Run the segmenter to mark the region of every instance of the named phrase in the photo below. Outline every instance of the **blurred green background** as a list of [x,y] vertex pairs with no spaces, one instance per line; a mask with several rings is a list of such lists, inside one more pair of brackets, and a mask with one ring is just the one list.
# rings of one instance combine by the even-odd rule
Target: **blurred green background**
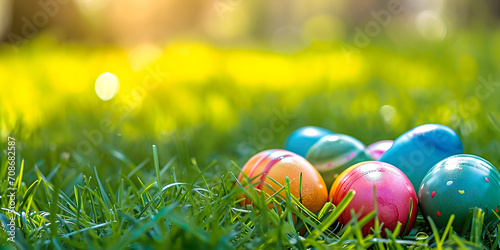
[[[217,159],[212,175],[232,167],[231,160],[241,166],[253,154],[264,149],[281,148],[287,135],[296,128],[307,125],[321,126],[336,132],[352,135],[367,144],[384,139],[393,139],[415,126],[426,123],[440,123],[454,128],[463,140],[466,152],[479,155],[499,166],[500,77],[498,73],[500,62],[500,2],[390,0],[386,1],[365,0],[353,2],[340,0],[284,1],[216,0],[212,1],[108,0],[38,0],[22,1],[0,0],[0,121],[2,149],[6,149],[8,135],[17,138],[17,160],[25,159],[25,180],[30,182],[38,178],[33,174],[34,165],[47,174],[62,163],[67,170],[55,182],[70,182],[87,170],[87,164],[95,165],[107,181],[113,182],[121,171],[130,172],[142,161],[147,163],[136,175],[152,175],[151,144],[158,144],[162,166],[175,156],[185,165],[193,157],[201,166]],[[190,175],[188,168],[177,170]]]

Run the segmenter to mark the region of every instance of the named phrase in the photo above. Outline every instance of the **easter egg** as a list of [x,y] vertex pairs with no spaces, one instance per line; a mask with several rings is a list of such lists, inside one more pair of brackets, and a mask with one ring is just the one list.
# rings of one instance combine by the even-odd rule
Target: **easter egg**
[[[285,185],[285,177],[288,176],[290,185],[291,194],[297,198],[301,197],[302,204],[312,212],[316,212],[320,210],[327,201],[328,195],[327,189],[322,177],[314,167],[304,158],[294,153],[284,150],[274,149],[264,151],[257,154],[250,158],[247,163],[243,166],[242,171],[252,180],[251,183],[256,189],[264,191],[271,195],[281,188],[281,187],[270,179],[265,177],[270,177],[279,183],[283,186]],[[250,199],[245,199],[241,205],[250,204]],[[286,191],[282,190],[279,195],[286,197]],[[238,179],[241,183],[243,177],[241,172]],[[300,174],[302,171],[302,184],[300,188]]]
[[307,152],[311,146],[324,136],[326,135],[333,134],[333,132],[323,128],[312,126],[307,126],[298,129],[291,133],[286,140],[285,145],[285,150],[293,152],[305,158]]
[[379,161],[388,163],[397,167],[408,177],[416,191],[420,187],[420,183],[428,171],[437,163],[447,157],[454,155],[463,153],[463,145],[457,134],[450,128],[443,125],[435,124],[426,124],[414,128],[399,136],[393,143],[392,147],[383,154]]
[[344,170],[353,165],[360,162],[373,160],[366,152],[365,145],[357,139],[347,135],[341,134],[335,134],[322,137],[319,141],[312,146],[306,155],[306,159],[312,164],[313,164],[323,177],[327,186],[330,186],[338,175]]
[[[407,234],[411,230],[417,214],[417,199],[415,191],[407,177],[398,169],[390,164],[374,161],[369,161],[356,164],[345,170],[335,181],[331,188],[329,196],[333,203],[337,205],[341,202],[350,190],[354,190],[355,194],[352,200],[340,216],[339,220],[342,224],[346,224],[351,218],[350,210],[354,210],[359,219],[365,216],[374,210],[374,203],[373,188],[375,185],[378,216],[380,223],[383,223],[383,227],[393,231],[399,221],[402,225],[401,234]],[[373,232],[369,229],[374,227],[374,219],[362,228],[363,236]],[[403,231],[408,221],[407,230]],[[410,215],[411,205],[413,208]],[[385,235],[383,228],[382,235]]]
[[370,144],[367,148],[367,150],[369,154],[373,159],[378,160],[379,160],[386,151],[392,146],[394,141],[390,140],[382,140],[384,141],[380,141]]
[[500,204],[500,175],[496,168],[490,163],[484,159],[473,155],[461,154],[446,158],[435,165],[427,174],[424,178],[420,187],[419,194],[420,207],[424,217],[430,216],[437,226],[441,228],[445,227],[451,214],[456,215],[453,224],[453,229],[461,231],[463,227],[470,209],[477,207],[482,209],[485,213],[485,219],[492,214],[492,210],[496,210]]

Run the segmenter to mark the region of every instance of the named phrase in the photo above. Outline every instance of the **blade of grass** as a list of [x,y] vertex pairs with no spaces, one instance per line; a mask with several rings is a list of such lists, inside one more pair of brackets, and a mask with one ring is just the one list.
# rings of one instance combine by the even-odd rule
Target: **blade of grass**
[[153,152],[154,166],[156,174],[157,185],[159,190],[163,187],[161,182],[160,173],[159,164],[158,151],[156,145],[152,145]]
[[311,234],[307,237],[310,239],[316,239],[318,236],[332,225],[342,213],[355,195],[355,191],[351,190],[350,190],[340,203],[337,206],[331,214],[327,216],[327,218],[320,224],[319,229],[315,229],[312,234]]
[[437,245],[437,249],[440,250],[442,249],[442,244],[440,240],[439,232],[435,224],[430,216],[427,217],[427,218],[432,230],[435,241]]

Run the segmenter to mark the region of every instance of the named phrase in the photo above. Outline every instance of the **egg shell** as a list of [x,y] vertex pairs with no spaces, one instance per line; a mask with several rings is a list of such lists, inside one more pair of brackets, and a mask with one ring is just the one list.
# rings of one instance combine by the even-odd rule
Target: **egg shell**
[[[351,218],[350,210],[354,210],[359,219],[365,216],[374,210],[373,187],[375,185],[378,214],[379,221],[384,223],[383,227],[393,231],[397,225],[398,220],[402,225],[401,234],[407,234],[411,230],[417,214],[417,197],[414,189],[407,177],[398,169],[390,164],[374,161],[369,161],[356,164],[345,170],[335,181],[331,188],[329,196],[333,203],[337,205],[341,202],[350,190],[354,190],[355,194],[352,200],[340,216],[338,221],[345,225]],[[369,229],[374,227],[374,219],[362,228],[363,235],[365,236],[373,232]],[[408,220],[408,215],[410,217],[408,226],[406,232],[402,232]],[[410,216],[410,210],[411,203],[413,203],[413,209]],[[385,230],[382,228],[382,236],[385,236]]]
[[500,204],[500,175],[497,169],[490,163],[484,159],[473,155],[461,154],[446,158],[435,165],[427,174],[424,178],[420,187],[419,196],[420,207],[424,217],[430,216],[435,223],[437,227],[442,228],[446,226],[451,214],[455,214],[453,225],[454,230],[461,231],[464,225],[470,208],[480,207],[485,213],[485,219],[492,214],[492,210],[496,210]]
[[[252,184],[257,183],[254,188],[267,192],[270,196],[282,187],[275,183],[270,179],[266,178],[267,175],[272,178],[282,185],[285,186],[285,177],[288,176],[290,185],[291,194],[297,198],[302,197],[302,204],[312,212],[316,212],[320,210],[327,201],[328,197],[327,189],[322,177],[314,167],[304,158],[294,153],[284,150],[275,149],[263,151],[250,158],[247,163],[243,166],[242,171],[252,180]],[[286,191],[284,190],[280,192],[281,197],[286,197]],[[300,194],[300,174],[302,171],[302,185]],[[241,205],[250,204],[248,197]],[[241,183],[243,177],[241,172],[238,179]]]
[[383,140],[371,144],[367,147],[367,151],[371,157],[375,160],[379,160],[386,151],[393,145],[394,141],[392,140]]
[[357,163],[367,161],[372,161],[373,159],[368,155],[364,144],[355,138],[344,134],[335,134],[322,137],[319,141],[312,146],[308,152],[306,158],[321,174],[327,186],[331,186],[337,176],[349,167]]
[[334,133],[331,131],[320,127],[312,126],[307,126],[298,129],[291,133],[286,140],[284,148],[289,151],[297,154],[305,158],[307,152],[310,148],[310,147],[324,136]]
[[419,188],[422,180],[428,171],[437,163],[447,157],[454,155],[463,153],[463,145],[457,134],[450,128],[443,125],[435,124],[425,124],[412,129],[402,135],[395,140],[392,147],[383,154],[379,161],[388,163],[397,167],[409,178],[415,190]]

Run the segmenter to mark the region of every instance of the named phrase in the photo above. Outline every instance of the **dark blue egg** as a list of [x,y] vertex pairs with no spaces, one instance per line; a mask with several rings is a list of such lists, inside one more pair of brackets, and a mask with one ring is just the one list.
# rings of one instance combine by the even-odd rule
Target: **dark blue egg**
[[426,124],[414,128],[408,131],[396,139],[392,147],[383,154],[379,161],[385,162],[393,165],[400,169],[410,180],[415,190],[418,190],[421,182],[428,171],[438,162],[450,156],[463,153],[463,146],[462,142],[456,133],[450,128],[443,125],[435,124]]
[[326,135],[334,134],[329,130],[319,127],[311,126],[307,126],[298,129],[291,133],[286,140],[285,145],[285,150],[287,150],[297,154],[303,157],[305,157],[310,147]]

